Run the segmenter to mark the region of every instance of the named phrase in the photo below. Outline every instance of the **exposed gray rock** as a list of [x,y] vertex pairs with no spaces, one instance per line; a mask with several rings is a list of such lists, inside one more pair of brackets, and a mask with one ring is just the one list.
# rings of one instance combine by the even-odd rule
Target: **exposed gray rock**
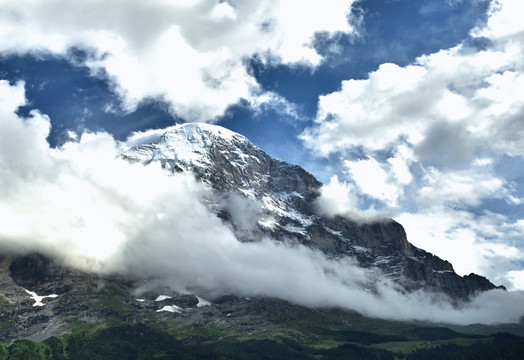
[[195,295],[191,294],[182,294],[177,296],[172,299],[172,304],[173,304],[184,309],[196,307],[199,302],[199,300]]
[[[183,171],[193,173],[196,177],[216,190],[218,199],[224,199],[224,194],[235,193],[260,203],[263,211],[251,230],[247,232],[235,225],[235,217],[226,208],[216,204],[218,215],[235,230],[237,237],[243,241],[256,241],[265,235],[277,240],[291,240],[320,250],[335,257],[348,256],[356,258],[363,267],[379,267],[385,275],[398,282],[408,290],[423,288],[434,291],[441,291],[453,297],[465,299],[478,292],[496,288],[486,279],[473,274],[464,278],[455,273],[451,264],[414,246],[408,241],[404,228],[392,219],[362,224],[344,217],[325,218],[317,214],[314,204],[322,184],[309,173],[300,167],[272,158],[240,135],[220,127],[206,124],[182,124],[165,133],[157,143],[136,146],[123,154],[124,158],[145,163],[159,161],[164,168],[172,172]],[[264,221],[264,217],[275,221],[271,222]]]

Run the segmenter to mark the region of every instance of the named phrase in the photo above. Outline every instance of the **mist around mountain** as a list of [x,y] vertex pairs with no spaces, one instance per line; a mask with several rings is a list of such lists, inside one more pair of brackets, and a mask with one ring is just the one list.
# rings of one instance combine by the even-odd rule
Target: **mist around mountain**
[[[106,281],[86,299],[76,305],[69,294],[48,302],[37,310],[30,327],[37,328],[50,307],[63,309],[60,319],[68,326],[68,332],[54,333],[46,332],[34,333],[29,338],[0,343],[0,359],[151,359],[155,358],[176,359],[316,359],[439,359],[443,358],[478,359],[517,359],[524,348],[524,325],[474,326],[456,326],[452,327],[420,322],[402,322],[369,318],[343,309],[312,309],[276,299],[262,298],[242,298],[227,296],[205,304],[191,296],[159,296],[152,301],[151,293],[145,295],[145,299],[126,299],[124,285]],[[55,316],[55,325],[61,322]]]
[[[451,264],[411,245],[401,225],[389,219],[329,216],[322,211],[323,185],[301,168],[270,157],[243,137],[217,126],[194,124],[137,134],[122,144],[105,133],[87,133],[54,149],[46,142],[50,119],[34,110],[27,119],[15,113],[24,100],[24,85],[0,82],[3,95],[0,102],[0,130],[7,140],[0,143],[0,217],[1,286],[0,307],[0,358],[86,358],[96,351],[111,359],[133,354],[134,358],[146,358],[163,354],[173,359],[183,352],[187,358],[236,358],[234,354],[277,353],[273,358],[335,357],[361,353],[363,358],[392,358],[397,350],[410,355],[429,339],[421,335],[421,325],[438,341],[430,346],[478,347],[477,340],[487,342],[501,340],[491,334],[500,329],[520,334],[523,294],[502,290],[480,275],[458,276]],[[473,324],[514,323],[501,328],[491,327],[487,333],[461,326],[457,335],[434,324],[464,325]],[[518,348],[522,338],[506,336],[509,346]]]
[[[12,86],[3,80],[1,84],[3,93],[1,130],[7,140],[0,144],[1,167],[0,213],[5,221],[0,233],[2,253],[21,255],[38,252],[62,264],[93,274],[151,279],[178,291],[194,293],[204,298],[212,298],[231,293],[241,296],[261,296],[274,297],[311,307],[335,306],[354,310],[368,316],[398,319],[414,319],[460,323],[518,322],[524,311],[521,305],[522,293],[498,290],[478,292],[473,287],[459,295],[470,300],[459,304],[437,290],[451,280],[456,281],[450,263],[440,262],[438,269],[419,265],[434,258],[409,245],[401,227],[389,222],[391,229],[329,219],[312,213],[315,199],[309,197],[322,185],[302,169],[270,158],[245,139],[217,127],[213,131],[222,132],[221,138],[236,144],[228,155],[239,159],[221,158],[222,164],[211,173],[197,161],[207,158],[196,156],[206,147],[185,152],[185,162],[151,161],[145,165],[139,161],[133,163],[121,155],[134,146],[137,158],[152,151],[159,157],[151,142],[170,132],[160,131],[136,134],[125,143],[117,142],[107,133],[86,133],[58,148],[50,148],[46,140],[50,125],[49,118],[34,110],[28,118],[21,118],[15,111],[25,102],[23,82]],[[269,165],[279,174],[267,173],[267,179],[240,174],[233,164],[242,165],[242,161],[263,167]],[[186,144],[204,144],[206,139],[198,131],[186,133]],[[381,243],[390,229],[395,234],[387,243]],[[191,171],[175,168],[185,164],[195,165]],[[203,127],[189,125],[178,129],[198,130]],[[349,235],[357,239],[368,239],[366,244],[353,242]],[[411,268],[411,280],[402,269]],[[310,245],[303,242],[308,236],[313,240]]]
[[216,298],[211,302],[189,293],[181,294],[150,281],[134,281],[115,276],[101,276],[72,270],[40,255],[2,258],[0,276],[3,293],[0,299],[0,359],[150,359],[155,358],[178,359],[310,359],[395,359],[399,358],[414,359],[434,358],[511,359],[518,358],[524,346],[524,325],[516,324],[454,326],[416,321],[392,321],[363,316],[353,311],[334,307],[314,308],[301,306],[275,298],[263,297],[241,297],[229,295]]

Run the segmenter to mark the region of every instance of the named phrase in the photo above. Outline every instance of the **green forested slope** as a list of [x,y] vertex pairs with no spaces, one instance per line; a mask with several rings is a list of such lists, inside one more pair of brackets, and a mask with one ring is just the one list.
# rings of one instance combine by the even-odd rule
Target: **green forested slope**
[[207,326],[205,331],[194,326],[173,328],[170,323],[134,324],[121,324],[117,325],[97,324],[74,326],[71,334],[51,338],[39,343],[26,340],[18,340],[8,344],[0,345],[0,359],[54,360],[79,359],[134,359],[138,360],[147,359],[385,359],[518,359],[524,357],[524,338],[508,333],[498,333],[491,335],[467,335],[445,327],[371,319],[353,315],[351,324],[347,317],[342,325],[334,321],[336,312],[319,312],[302,309],[294,314],[291,310],[289,318],[279,320],[280,324],[264,337],[249,337]]

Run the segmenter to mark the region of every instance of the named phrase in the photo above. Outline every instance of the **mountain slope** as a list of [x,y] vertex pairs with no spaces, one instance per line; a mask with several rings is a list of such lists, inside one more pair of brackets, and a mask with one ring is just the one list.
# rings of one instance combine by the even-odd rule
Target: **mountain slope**
[[[213,205],[218,215],[234,229],[238,238],[244,241],[255,241],[265,237],[285,241],[292,241],[318,249],[335,257],[349,256],[357,259],[361,267],[375,267],[408,290],[423,288],[432,291],[441,291],[454,298],[466,299],[479,292],[496,288],[493,284],[483,277],[473,274],[462,277],[455,273],[451,264],[409,243],[403,227],[391,219],[362,224],[347,218],[339,217],[329,218],[318,215],[315,205],[322,184],[304,169],[273,158],[255,146],[244,137],[218,126],[192,123],[175,126],[167,131],[153,143],[134,146],[123,154],[125,159],[146,164],[159,161],[163,168],[171,172],[191,172],[200,180],[214,189],[219,199]],[[259,211],[252,213],[257,216],[247,226],[245,219],[240,218],[229,200],[232,196],[243,198]]]

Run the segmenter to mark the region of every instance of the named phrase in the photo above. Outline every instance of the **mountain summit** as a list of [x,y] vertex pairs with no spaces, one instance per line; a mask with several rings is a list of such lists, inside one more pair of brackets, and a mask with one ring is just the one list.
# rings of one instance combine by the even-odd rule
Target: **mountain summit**
[[[255,241],[266,237],[278,241],[294,242],[319,250],[335,258],[349,257],[357,260],[361,267],[380,269],[381,273],[396,282],[408,291],[420,289],[444,293],[456,299],[467,299],[476,293],[497,288],[484,277],[474,274],[462,277],[456,274],[450,263],[412,245],[408,240],[403,227],[392,219],[363,223],[340,216],[330,218],[319,215],[314,202],[320,195],[321,182],[302,168],[271,157],[243,136],[221,127],[207,124],[191,123],[172,127],[152,143],[136,145],[124,153],[123,157],[131,161],[144,163],[159,162],[167,171],[193,173],[196,178],[214,189],[217,199],[212,205],[219,216],[230,226],[241,241]],[[246,223],[246,219],[239,219],[238,210],[228,200],[232,197],[243,199],[243,204],[249,202],[256,211],[252,212],[255,216]]]

